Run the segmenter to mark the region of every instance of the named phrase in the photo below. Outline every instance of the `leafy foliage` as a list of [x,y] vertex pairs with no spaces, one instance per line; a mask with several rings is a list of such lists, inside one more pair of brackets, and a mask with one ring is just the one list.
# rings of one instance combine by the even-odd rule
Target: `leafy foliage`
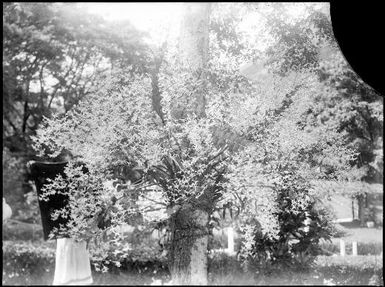
[[[327,211],[320,204],[316,202],[316,198],[308,199],[309,196],[308,187],[302,180],[302,185],[300,184],[301,180],[297,179],[292,175],[286,175],[282,185],[278,187],[278,196],[277,201],[278,205],[276,215],[280,224],[277,238],[270,238],[256,226],[251,230],[252,242],[252,246],[244,245],[241,254],[245,262],[244,267],[248,269],[254,270],[258,273],[268,271],[275,269],[284,269],[307,268],[312,266],[317,255],[321,254],[320,240],[330,240],[331,232],[331,221]],[[251,231],[246,228],[246,233]]]
[[[25,201],[24,194],[26,182],[25,181],[25,176],[23,168],[24,160],[12,154],[8,148],[4,147],[2,155],[2,164],[3,176],[2,180],[3,192],[3,196],[13,211],[13,217],[23,217],[22,211],[28,206]],[[26,218],[30,220],[33,219],[33,216],[28,216],[27,214]]]
[[145,48],[141,41],[142,35],[136,31],[132,26],[125,23],[124,34],[118,34],[115,26],[107,23],[101,18],[87,14],[75,8],[74,4],[58,3],[49,4],[35,3],[3,3],[4,13],[3,34],[4,32],[3,75],[3,116],[5,127],[3,134],[6,143],[11,149],[26,152],[30,144],[28,136],[34,133],[44,116],[48,117],[57,112],[61,113],[68,110],[95,87],[103,74],[114,66],[132,67],[132,71],[143,71],[146,65],[147,57]]
[[[239,262],[233,257],[223,254],[213,256],[209,256],[209,272],[210,284],[221,284],[238,285],[242,283],[247,285],[258,284],[307,284],[322,285],[327,283],[344,284],[381,285],[383,281],[383,269],[382,258],[373,256],[339,257],[321,256],[317,258],[315,268],[310,271],[300,271],[293,273],[287,272],[287,270],[275,271],[270,274],[260,274],[255,278],[250,274],[243,273]],[[54,246],[43,246],[39,241],[39,246],[26,242],[3,241],[3,274],[2,281],[3,285],[47,285],[52,283],[54,258]],[[137,284],[151,283],[156,279],[159,284],[169,281],[169,273],[166,266],[160,261],[147,261],[144,256],[142,260],[133,261],[129,258],[123,259],[121,267],[110,266],[111,272],[107,273],[98,272],[92,267],[92,274],[95,284],[105,285],[110,284],[124,285],[127,281]]]
[[[245,34],[236,32],[239,27],[222,28],[234,11],[225,10],[224,15],[214,15],[211,25],[210,59],[206,70],[193,73],[181,64],[175,43],[169,44],[156,78],[148,72],[138,75],[117,71],[105,79],[100,89],[87,95],[70,111],[64,115],[44,120],[34,139],[35,148],[47,156],[55,157],[65,150],[84,162],[91,171],[88,175],[81,174],[72,166],[67,167],[67,180],[59,178],[47,188],[47,192],[54,192],[57,187],[71,186],[70,193],[74,202],[63,214],[71,214],[73,222],[69,231],[87,238],[109,235],[110,245],[119,235],[113,230],[137,213],[146,224],[167,219],[184,204],[191,203],[194,207],[211,213],[216,206],[232,202],[238,206],[240,220],[244,227],[244,247],[247,255],[258,249],[256,242],[269,243],[275,258],[290,256],[290,260],[300,262],[315,254],[319,239],[328,236],[328,229],[321,211],[314,208],[317,195],[311,181],[317,179],[350,180],[357,153],[355,147],[348,144],[349,132],[341,127],[341,120],[338,113],[340,94],[304,64],[300,70],[289,66],[287,73],[265,73],[264,78],[254,83],[245,78],[239,71],[240,63],[257,58],[253,44],[247,41]],[[95,217],[104,211],[109,210],[111,219],[108,227],[102,231],[96,229]],[[299,232],[307,211],[313,222],[312,231],[305,235]],[[300,243],[289,248],[289,234],[300,234]],[[161,109],[154,109],[154,84],[160,99]],[[105,180],[120,180],[121,184],[107,188],[102,185]],[[302,247],[309,248],[306,254],[299,255]],[[309,50],[309,61],[313,61],[313,50]],[[143,214],[155,211],[160,212],[147,217]],[[294,41],[290,49],[303,42]],[[100,253],[109,246],[103,243]],[[196,108],[204,106],[203,114]]]
[[348,138],[346,145],[358,151],[358,156],[350,164],[357,169],[352,180],[370,182],[382,182],[382,171],[381,164],[382,160],[383,120],[382,116],[383,98],[363,82],[354,72],[343,57],[332,32],[332,27],[329,12],[326,5],[321,4],[311,5],[300,5],[296,8],[301,11],[301,17],[294,18],[289,16],[298,4],[283,5],[275,3],[257,5],[261,13],[265,13],[267,31],[273,40],[267,49],[266,67],[278,74],[287,74],[294,70],[298,71],[311,70],[317,74],[320,80],[333,91],[327,101],[319,101],[317,108],[309,110],[309,114],[330,125],[336,126],[338,131],[346,132]]
[[62,114],[69,110],[94,89],[98,89],[98,83],[103,82],[105,75],[115,67],[124,67],[127,73],[142,73],[149,68],[149,56],[147,48],[143,41],[145,35],[139,32],[129,23],[110,23],[101,18],[77,8],[75,3],[3,3],[3,136],[4,150],[19,162],[10,175],[8,166],[4,169],[4,161],[12,162],[8,157],[3,159],[3,170],[8,169],[3,178],[6,196],[14,197],[9,201],[21,220],[40,222],[35,193],[27,182],[25,165],[28,160],[37,159],[36,154],[32,148],[30,136],[35,134],[44,117]]
[[[40,281],[46,273],[54,271],[51,266],[53,266],[55,261],[55,249],[45,246],[37,246],[27,241],[3,241],[3,284],[17,284],[21,282],[25,284],[30,284],[33,282]],[[52,282],[41,282],[49,285]]]

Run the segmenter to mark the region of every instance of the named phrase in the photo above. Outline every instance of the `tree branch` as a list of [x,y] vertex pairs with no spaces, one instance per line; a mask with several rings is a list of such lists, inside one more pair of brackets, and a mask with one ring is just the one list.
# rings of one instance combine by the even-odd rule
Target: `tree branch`
[[148,200],[161,205],[163,206],[167,206],[168,205],[162,202],[157,201],[153,199],[149,198],[148,197],[143,195],[142,193],[141,196]]

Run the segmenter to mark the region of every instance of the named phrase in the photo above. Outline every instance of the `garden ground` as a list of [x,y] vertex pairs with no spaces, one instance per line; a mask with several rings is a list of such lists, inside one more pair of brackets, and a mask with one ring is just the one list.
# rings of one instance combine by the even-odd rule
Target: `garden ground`
[[[275,271],[264,274],[258,274],[244,273],[235,257],[224,254],[218,254],[210,256],[209,271],[209,285],[216,285],[321,285],[383,285],[382,228],[362,228],[353,223],[340,224],[339,232],[340,238],[333,238],[331,243],[323,243],[323,248],[335,255],[331,256],[318,256],[313,267],[309,270],[298,270],[289,272]],[[39,226],[27,225],[18,225],[14,222],[3,225],[3,285],[51,285],[53,280],[54,267],[55,241],[44,242],[39,235]],[[113,267],[106,273],[98,272],[93,269],[94,285],[147,285],[154,284],[158,285],[165,284],[171,279],[165,263],[158,260],[141,260],[139,256],[137,260],[126,260],[120,268]],[[348,246],[352,244],[347,244],[346,257],[339,256],[339,239],[344,239],[347,243],[358,241],[358,256],[352,256]],[[26,241],[28,237],[33,240]]]

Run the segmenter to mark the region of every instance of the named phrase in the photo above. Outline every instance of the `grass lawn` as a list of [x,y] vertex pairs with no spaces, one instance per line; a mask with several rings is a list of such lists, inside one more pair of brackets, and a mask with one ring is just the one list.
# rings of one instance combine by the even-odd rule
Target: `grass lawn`
[[[371,256],[318,256],[313,267],[308,270],[286,271],[277,271],[267,274],[260,274],[242,273],[234,257],[223,256],[223,260],[217,261],[209,266],[209,285],[334,285],[369,285],[367,284],[383,285],[383,260],[382,256],[373,255]],[[55,246],[54,242],[29,242],[29,246],[24,245],[28,242],[3,241],[3,285],[52,285],[55,264],[54,262]],[[170,279],[169,272],[160,265],[145,262],[126,268],[114,268],[105,273],[92,271],[94,281],[93,285],[150,285],[154,283],[158,285],[167,283]],[[18,252],[10,254],[11,249]]]
[[[382,245],[383,239],[383,229],[381,228],[373,228],[361,227],[355,222],[352,223],[341,223],[339,224],[343,226],[347,233],[346,235],[341,238],[345,240],[345,241],[350,242],[356,241],[360,243],[375,242],[381,243]],[[332,240],[339,240],[339,238],[335,238]]]
[[[283,272],[268,274],[261,274],[257,275],[248,273],[236,272],[227,270],[218,270],[209,273],[209,284],[212,285],[366,285],[370,284],[379,285],[383,285],[382,264],[382,257],[372,256],[365,256],[352,258],[348,256],[341,257],[319,256],[315,266],[309,270],[305,271],[289,272]],[[168,272],[164,271],[155,274],[153,270],[143,270],[125,270],[102,273],[93,271],[92,274],[94,281],[92,285],[150,285],[154,284],[159,285],[167,284],[170,279]],[[34,274],[29,274],[22,270],[17,274],[15,273],[11,274],[3,271],[3,285],[51,285],[53,280],[54,264],[51,264],[44,273]]]
[[332,238],[332,242],[324,241],[323,240],[322,244],[323,249],[336,255],[340,254],[340,240],[344,240],[345,244],[346,254],[351,256],[352,252],[352,242],[357,242],[358,246],[358,255],[378,255],[382,254],[383,250],[383,228],[373,228],[361,227],[357,221],[353,222],[339,223],[338,228],[340,232],[339,236]]

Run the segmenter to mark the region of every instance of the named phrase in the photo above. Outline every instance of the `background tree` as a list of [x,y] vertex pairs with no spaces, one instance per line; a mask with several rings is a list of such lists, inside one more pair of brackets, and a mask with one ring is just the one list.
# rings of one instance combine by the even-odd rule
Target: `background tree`
[[[322,115],[322,121],[334,121],[341,131],[346,131],[349,137],[348,145],[358,150],[360,153],[353,165],[362,172],[356,179],[371,183],[382,182],[381,168],[378,168],[376,162],[381,162],[381,155],[377,152],[382,146],[382,133],[383,121],[381,115],[384,99],[359,79],[342,56],[331,29],[332,27],[329,13],[323,8],[314,6],[304,7],[306,17],[299,21],[292,23],[285,21],[289,5],[282,5],[269,19],[272,34],[277,40],[277,44],[269,49],[273,59],[277,62],[278,55],[275,51],[281,51],[281,62],[275,70],[283,72],[294,68],[298,69],[311,68],[319,75],[320,80],[325,82],[332,89],[337,91],[330,103],[320,103],[318,114],[313,112],[315,117]],[[298,56],[293,58],[293,52],[299,44],[306,52],[296,49]]]
[[[350,181],[356,181],[359,186],[363,186],[359,181],[370,183],[382,183],[383,173],[381,166],[383,159],[382,147],[383,135],[383,98],[367,85],[357,76],[343,57],[333,34],[328,7],[324,5],[301,5],[300,9],[293,9],[299,4],[283,5],[270,3],[252,6],[258,15],[265,19],[265,25],[270,43],[266,49],[265,62],[265,68],[282,75],[295,71],[311,70],[318,75],[319,79],[333,91],[326,100],[317,100],[318,105],[308,111],[308,119],[314,123],[321,122],[338,127],[338,131],[345,132],[347,140],[346,145],[360,153],[350,164],[356,170],[350,174]],[[359,210],[363,210],[365,199],[371,188],[353,188],[350,196],[358,200],[360,206]],[[303,17],[294,18],[290,16],[293,12],[302,13]],[[364,222],[364,212],[359,212],[362,223]]]
[[[49,117],[55,111],[63,112],[68,110],[95,86],[98,77],[113,66],[133,66],[132,70],[143,71],[145,67],[145,50],[140,38],[141,34],[135,31],[133,27],[126,23],[123,33],[118,34],[113,24],[108,24],[101,18],[74,10],[72,6],[67,4],[3,3],[4,13],[3,81],[3,116],[5,127],[3,131],[3,137],[7,146],[13,150],[28,150],[28,135],[33,134],[44,115]],[[11,141],[21,141],[20,148]]]
[[33,135],[44,117],[50,117],[54,114],[62,114],[69,110],[94,89],[98,89],[98,85],[114,68],[123,68],[130,73],[142,73],[149,68],[150,53],[143,41],[144,34],[139,32],[129,23],[109,23],[98,17],[74,8],[73,4],[59,3],[3,3],[3,149],[7,150],[8,156],[15,157],[15,161],[20,161],[21,166],[12,172],[21,180],[12,184],[22,187],[17,189],[3,180],[5,195],[12,206],[19,207],[21,203],[24,207],[16,210],[29,209],[20,201],[25,193],[31,190],[25,174],[25,163],[31,159],[36,159],[36,155],[31,146],[30,136]]

